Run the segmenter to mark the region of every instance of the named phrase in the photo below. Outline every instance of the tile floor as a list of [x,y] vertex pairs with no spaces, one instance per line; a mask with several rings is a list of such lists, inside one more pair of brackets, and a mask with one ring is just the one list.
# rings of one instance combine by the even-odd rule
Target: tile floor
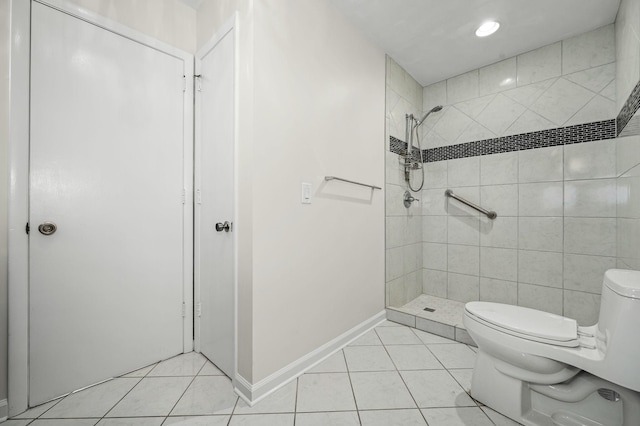
[[192,353],[181,355],[32,409],[6,422],[1,426],[67,426],[181,425],[190,426],[313,426],[390,425],[468,426],[513,425],[517,424],[473,400],[468,394],[475,356],[473,347],[387,321],[251,408],[234,394],[230,380],[200,354]]

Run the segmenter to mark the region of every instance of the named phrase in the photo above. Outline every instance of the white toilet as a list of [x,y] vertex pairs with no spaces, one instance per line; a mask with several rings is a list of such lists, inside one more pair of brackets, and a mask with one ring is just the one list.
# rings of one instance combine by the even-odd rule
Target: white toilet
[[464,324],[479,349],[473,374],[471,393],[474,398],[501,413],[525,425],[578,426],[640,426],[640,271],[622,270],[609,270],[604,275],[599,320],[596,325],[585,327],[578,326],[575,320],[544,312],[517,306],[485,302],[470,302],[465,305]]

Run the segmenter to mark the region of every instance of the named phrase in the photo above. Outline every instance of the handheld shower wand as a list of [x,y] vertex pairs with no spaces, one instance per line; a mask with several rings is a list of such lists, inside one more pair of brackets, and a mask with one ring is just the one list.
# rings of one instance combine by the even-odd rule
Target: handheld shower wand
[[[407,146],[407,150],[404,159],[404,164],[405,180],[412,191],[416,192],[421,190],[424,184],[424,169],[422,165],[422,158],[419,158],[418,162],[412,161],[413,143],[413,137],[414,131],[418,145],[419,156],[422,157],[422,150],[418,130],[417,132],[418,127],[422,125],[428,116],[433,113],[442,110],[443,106],[439,105],[433,108],[423,115],[421,119],[417,120],[412,114],[406,114],[406,120],[405,135]],[[411,185],[410,172],[417,169],[421,169],[422,177],[420,187],[415,190]]]

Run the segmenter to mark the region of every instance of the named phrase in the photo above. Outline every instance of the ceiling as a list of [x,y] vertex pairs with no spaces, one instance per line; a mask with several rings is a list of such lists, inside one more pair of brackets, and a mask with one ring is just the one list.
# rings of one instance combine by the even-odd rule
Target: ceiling
[[[334,5],[421,84],[425,86],[463,73],[588,31],[614,22],[621,0],[328,0]],[[475,29],[486,20],[497,20],[501,25],[500,30],[492,36],[481,38],[475,37]]]

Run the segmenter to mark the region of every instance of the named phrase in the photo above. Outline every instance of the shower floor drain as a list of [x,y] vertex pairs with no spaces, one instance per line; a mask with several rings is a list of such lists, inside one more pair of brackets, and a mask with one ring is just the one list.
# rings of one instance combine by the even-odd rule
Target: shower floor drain
[[432,308],[426,307],[422,310],[429,312],[435,312],[436,309]]

